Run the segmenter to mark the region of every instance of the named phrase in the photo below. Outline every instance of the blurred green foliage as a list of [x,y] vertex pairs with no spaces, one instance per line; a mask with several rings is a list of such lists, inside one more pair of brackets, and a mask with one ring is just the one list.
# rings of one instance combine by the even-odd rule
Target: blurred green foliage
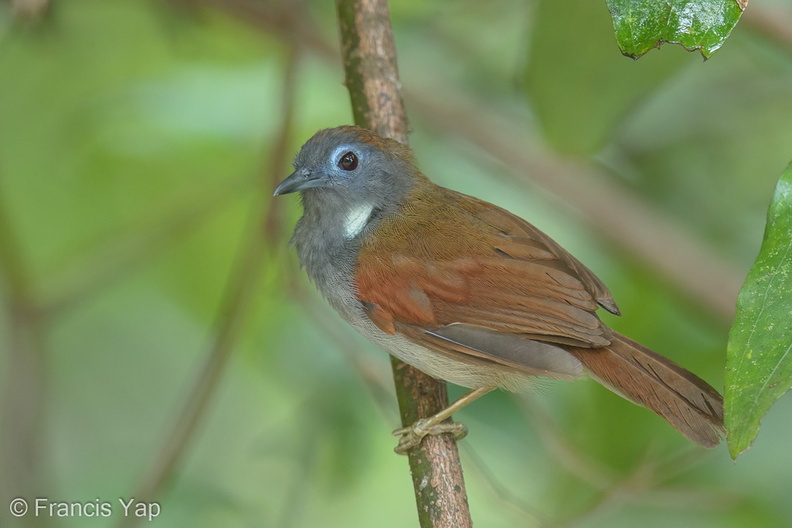
[[[8,4],[0,4],[0,281],[4,316],[0,325],[0,526],[15,526],[7,501],[18,495],[80,502],[131,497],[153,463],[213,342],[236,259],[260,232],[249,227],[263,195],[261,173],[274,184],[286,174],[268,174],[277,144],[284,78],[298,32],[294,18],[316,24],[311,34],[335,51],[338,33],[329,2],[75,0],[57,3],[38,24],[14,20]],[[668,46],[636,62],[619,55],[604,5],[559,13],[551,1],[392,2],[392,14],[416,155],[423,170],[436,181],[507,207],[546,230],[598,273],[611,288],[625,316],[606,323],[678,361],[722,388],[728,321],[709,312],[631,253],[614,247],[558,196],[510,181],[508,170],[417,109],[421,97],[461,94],[483,112],[505,114],[532,132],[551,153],[593,166],[741,271],[747,271],[759,248],[766,210],[779,172],[790,160],[792,63],[789,53],[764,37],[760,26],[738,30],[710,62]],[[231,362],[176,472],[156,497],[163,507],[157,526],[413,526],[416,516],[406,461],[391,453],[396,416],[386,355],[348,330],[308,286],[286,241],[299,211],[296,200],[284,199],[275,221],[251,312],[238,334]],[[690,445],[660,419],[589,382],[543,384],[535,395],[491,394],[459,414],[471,431],[462,449],[471,507],[477,526],[555,525],[721,527],[792,525],[791,481],[789,402],[782,399],[769,414],[754,448],[734,464],[723,447],[707,453]],[[352,121],[338,57],[307,45],[297,56],[296,105],[288,156],[318,128]],[[27,369],[42,386],[35,400],[19,370],[26,357],[37,361]],[[32,417],[36,442],[28,442],[14,417]],[[85,526],[86,518],[48,519],[51,526]],[[118,526],[119,507],[110,518],[89,519],[94,526]],[[243,17],[228,6],[245,4],[254,8]],[[30,460],[16,449],[29,446]]]
[[545,22],[534,27],[530,34],[530,52],[524,74],[526,92],[543,126],[544,137],[559,151],[582,155],[590,155],[599,152],[612,139],[614,130],[639,101],[658,90],[659,86],[675,76],[691,58],[678,50],[669,50],[649,56],[629,66],[621,55],[613,52],[613,29],[608,23],[608,10],[599,2],[580,3],[573,0],[537,1],[536,16]]

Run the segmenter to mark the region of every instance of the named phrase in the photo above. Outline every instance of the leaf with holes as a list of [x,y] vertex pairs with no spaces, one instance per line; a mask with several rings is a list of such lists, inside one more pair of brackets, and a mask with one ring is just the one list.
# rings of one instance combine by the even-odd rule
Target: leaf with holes
[[709,58],[716,50],[720,48],[735,26],[747,4],[747,0],[667,0],[660,2],[656,0],[605,0],[611,13],[618,44],[623,54],[633,58],[637,58],[666,42],[679,44],[690,51],[699,50],[705,58]]
[[764,238],[760,253],[749,274],[738,297],[737,314],[729,336],[725,390],[725,414],[730,454],[734,457],[749,447],[758,433],[759,423],[775,401],[792,386],[792,163],[779,180],[769,211]]

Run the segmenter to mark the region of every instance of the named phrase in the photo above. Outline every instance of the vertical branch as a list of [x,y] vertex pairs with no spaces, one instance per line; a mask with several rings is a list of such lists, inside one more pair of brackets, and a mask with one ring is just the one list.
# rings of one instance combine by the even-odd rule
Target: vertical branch
[[407,143],[407,119],[400,92],[395,47],[386,0],[338,0],[338,8],[346,82],[350,95],[355,123],[369,128],[383,136]]
[[[187,397],[186,401],[170,432],[156,455],[135,496],[140,501],[154,500],[175,471],[184,455],[188,445],[206,412],[244,327],[246,318],[252,306],[269,239],[265,236],[267,226],[273,222],[269,214],[272,174],[282,174],[288,162],[286,146],[293,122],[294,100],[293,96],[300,51],[293,48],[286,58],[279,135],[270,156],[270,162],[262,172],[258,187],[260,191],[259,203],[252,215],[247,237],[240,246],[240,251],[233,268],[220,310],[218,325],[215,338],[204,365]],[[125,527],[135,525],[142,519],[134,516],[123,517],[119,526]]]
[[7,505],[14,496],[33,497],[40,489],[48,475],[45,474],[46,458],[42,448],[42,432],[46,398],[46,374],[47,360],[43,343],[45,328],[26,262],[12,226],[10,215],[2,202],[2,197],[0,192],[0,309],[6,314],[7,338],[7,367],[6,378],[0,387],[2,391],[0,405],[0,503]]
[[[387,0],[337,0],[346,83],[351,99],[355,123],[369,128],[381,135],[406,143],[408,126],[400,91],[395,50]],[[409,460],[416,498],[421,527],[467,527],[472,525],[457,446],[453,435],[426,436],[420,446],[410,451]],[[428,417],[444,409],[448,404],[445,384],[393,358],[392,362],[397,395],[403,425],[410,425],[420,418]]]

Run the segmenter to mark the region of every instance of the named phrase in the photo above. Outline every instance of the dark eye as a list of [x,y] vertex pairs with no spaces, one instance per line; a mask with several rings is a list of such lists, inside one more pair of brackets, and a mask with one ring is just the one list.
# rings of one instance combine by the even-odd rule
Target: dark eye
[[346,171],[351,171],[356,169],[358,165],[358,157],[354,153],[350,151],[341,156],[338,162],[338,166],[342,169]]

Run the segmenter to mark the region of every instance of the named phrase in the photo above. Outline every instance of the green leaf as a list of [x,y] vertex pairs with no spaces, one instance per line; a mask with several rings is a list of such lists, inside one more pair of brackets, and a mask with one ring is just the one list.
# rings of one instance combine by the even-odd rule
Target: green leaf
[[618,44],[623,54],[636,59],[649,51],[667,42],[679,44],[690,51],[699,50],[705,58],[709,58],[716,50],[720,48],[733,29],[746,5],[747,0],[645,0],[605,0],[611,13]]
[[759,423],[775,401],[792,386],[792,285],[792,163],[779,180],[769,211],[764,240],[758,257],[748,276],[738,297],[737,314],[729,336],[725,382],[725,418],[730,452],[733,458],[748,448],[758,433]]

